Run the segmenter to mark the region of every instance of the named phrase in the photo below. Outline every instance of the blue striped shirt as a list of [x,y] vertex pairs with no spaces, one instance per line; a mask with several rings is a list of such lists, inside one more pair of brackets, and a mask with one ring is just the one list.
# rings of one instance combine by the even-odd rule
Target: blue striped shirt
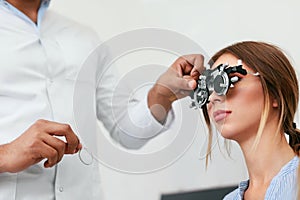
[[[299,160],[299,158],[300,157],[296,156],[284,166],[282,168],[278,174],[273,178],[266,192],[264,200],[296,200],[297,194],[297,179]],[[244,196],[244,194],[249,185],[249,180],[247,180],[240,183],[238,188],[224,197],[224,200],[242,200]]]

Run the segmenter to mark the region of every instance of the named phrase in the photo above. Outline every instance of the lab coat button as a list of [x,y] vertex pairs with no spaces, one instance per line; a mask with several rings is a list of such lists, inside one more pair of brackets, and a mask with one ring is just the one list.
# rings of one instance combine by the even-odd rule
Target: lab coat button
[[63,192],[64,188],[63,187],[59,187],[59,191],[62,192]]

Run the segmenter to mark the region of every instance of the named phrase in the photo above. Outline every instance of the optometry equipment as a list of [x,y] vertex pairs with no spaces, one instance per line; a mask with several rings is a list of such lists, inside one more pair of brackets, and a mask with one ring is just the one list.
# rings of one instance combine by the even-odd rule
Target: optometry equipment
[[[220,96],[225,95],[228,91],[229,87],[233,87],[233,84],[237,82],[241,79],[239,76],[231,76],[230,78],[230,74],[236,74],[247,75],[247,71],[246,70],[242,68],[242,62],[243,61],[239,60],[236,66],[230,66],[227,64],[221,64],[216,67],[217,68],[211,69],[207,69],[201,74],[197,83],[197,87],[191,94],[192,101],[191,108],[201,108],[208,103],[209,103],[209,96],[213,93],[211,92],[216,92],[216,94]],[[259,75],[257,74],[259,73],[252,74],[256,76]]]

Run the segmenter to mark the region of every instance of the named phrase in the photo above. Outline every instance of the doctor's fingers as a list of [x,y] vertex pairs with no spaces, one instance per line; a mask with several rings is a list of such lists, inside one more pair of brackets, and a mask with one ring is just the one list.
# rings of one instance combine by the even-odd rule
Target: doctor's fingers
[[[63,157],[65,153],[65,151],[67,144],[63,141],[62,140],[52,136],[46,134],[44,138],[43,137],[43,142],[47,145],[49,146],[56,151],[56,156],[55,154],[54,159],[58,159],[53,161],[56,163],[60,162]],[[54,151],[53,153],[55,153]]]
[[[51,167],[58,163],[62,158],[64,154],[65,144],[64,142],[59,139],[49,135],[48,136],[52,138],[47,139],[46,140],[44,136],[48,134],[41,134],[41,132],[39,132],[39,137],[33,138],[32,137],[30,142],[26,141],[25,142],[25,138],[23,138],[16,143],[10,143],[15,145],[12,148],[17,149],[15,146],[17,145],[18,148],[20,148],[17,152],[26,156],[27,157],[23,159],[19,159],[19,163],[17,164],[16,169],[12,169],[13,172],[17,172],[26,168],[34,164],[38,163],[44,159],[48,159],[47,160],[44,164],[45,167]],[[21,146],[24,145],[25,143],[25,146]]]
[[196,81],[189,76],[185,76],[181,77],[174,77],[174,78],[170,80],[168,84],[174,94],[175,93],[176,95],[180,94],[183,94],[183,91],[189,91],[191,92],[194,88],[195,90],[196,85]]
[[44,120],[38,120],[36,123],[43,131],[51,135],[60,136],[66,137],[65,138],[67,142],[64,154],[70,154],[77,153],[80,148],[81,150],[81,145],[78,138],[74,132],[73,131],[70,125],[61,123]]
[[193,76],[198,75],[196,74],[201,74],[204,70],[205,69],[204,64],[204,56],[201,54],[189,54],[191,55],[187,55],[181,56],[185,59],[193,66],[193,70],[192,68],[190,75]]
[[191,91],[195,89],[197,85],[197,82],[190,76],[184,76],[181,78],[177,78],[179,79],[181,79],[176,82],[181,85],[179,87],[181,88],[179,92],[177,94],[178,99],[183,98],[190,95]]
[[190,75],[192,68],[193,70],[193,65],[188,62],[184,57],[179,57],[171,66],[168,70],[167,74],[175,76],[174,75],[181,77],[185,75]]
[[59,162],[59,155],[56,149],[45,143],[44,142],[36,152],[38,157],[36,157],[37,162],[38,161],[42,159],[47,159],[44,163],[44,167],[49,168],[49,167],[53,167],[55,165]]

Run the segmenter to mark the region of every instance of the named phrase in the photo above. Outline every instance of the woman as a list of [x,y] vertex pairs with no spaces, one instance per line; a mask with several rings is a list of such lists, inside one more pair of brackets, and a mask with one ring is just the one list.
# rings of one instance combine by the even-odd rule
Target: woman
[[[297,187],[297,171],[299,159],[300,132],[296,128],[293,122],[298,103],[298,83],[295,72],[288,59],[278,47],[262,42],[245,41],[232,45],[221,50],[214,55],[211,60],[211,68],[214,69],[227,62],[228,66],[236,66],[238,60],[242,60],[242,68],[248,73],[230,73],[228,78],[238,77],[237,81],[230,87],[225,95],[219,95],[213,91],[209,97],[209,103],[202,107],[206,122],[211,131],[210,121],[214,123],[220,133],[227,139],[235,140],[240,146],[244,156],[248,170],[249,180],[240,183],[239,188],[227,195],[224,199],[228,200],[249,199],[296,199]],[[289,134],[290,144],[286,141],[285,134]]]

